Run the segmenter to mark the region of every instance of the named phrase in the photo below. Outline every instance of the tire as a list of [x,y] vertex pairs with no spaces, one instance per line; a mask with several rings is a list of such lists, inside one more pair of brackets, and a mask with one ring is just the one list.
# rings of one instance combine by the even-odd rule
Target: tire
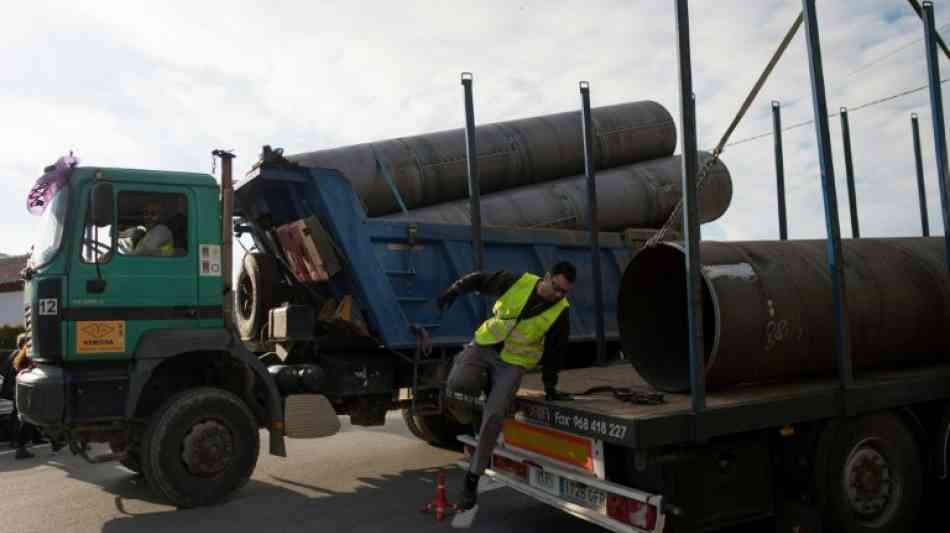
[[447,411],[441,415],[412,415],[409,407],[402,409],[403,420],[412,434],[418,438],[434,446],[455,448],[461,444],[456,440],[458,436],[468,431],[468,426],[457,421]]
[[[142,472],[151,487],[181,509],[217,503],[244,485],[249,479],[256,465],[260,447],[258,424],[248,407],[235,394],[219,389],[206,387],[184,391],[173,396],[158,410],[149,423],[142,442],[140,455]],[[222,447],[228,453],[217,453]]]
[[268,318],[268,312],[274,305],[277,280],[277,268],[273,259],[264,253],[256,252],[245,253],[242,263],[242,268],[237,281],[235,292],[235,321],[242,338],[248,340],[257,338]]
[[920,450],[912,432],[898,415],[887,411],[829,424],[820,437],[816,448],[815,478],[818,500],[830,531],[841,531],[849,533],[892,533],[913,531],[923,495],[923,471]]

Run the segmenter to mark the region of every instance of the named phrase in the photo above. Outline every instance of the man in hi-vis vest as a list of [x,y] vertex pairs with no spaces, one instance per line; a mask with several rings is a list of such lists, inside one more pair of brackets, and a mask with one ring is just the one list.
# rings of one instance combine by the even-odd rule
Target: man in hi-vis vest
[[447,380],[447,389],[476,397],[486,386],[484,378],[487,374],[490,390],[485,404],[477,449],[466,477],[459,506],[463,509],[470,509],[476,504],[478,479],[488,465],[509,406],[519,388],[523,374],[543,361],[542,379],[548,400],[570,400],[571,396],[556,391],[557,378],[568,342],[570,329],[567,295],[576,279],[576,268],[570,262],[558,262],[542,277],[529,273],[518,275],[505,271],[471,273],[458,280],[438,298],[437,304],[444,312],[459,295],[474,291],[497,297],[491,316],[476,330],[473,341],[457,355]]

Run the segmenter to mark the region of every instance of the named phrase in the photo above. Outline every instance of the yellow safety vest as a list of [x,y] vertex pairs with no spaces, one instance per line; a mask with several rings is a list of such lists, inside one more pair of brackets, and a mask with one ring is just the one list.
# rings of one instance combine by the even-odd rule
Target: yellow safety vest
[[529,369],[537,365],[543,355],[545,335],[562,312],[570,306],[568,300],[563,298],[543,312],[535,316],[519,321],[518,318],[534,290],[537,283],[541,278],[535,274],[525,273],[494,303],[493,316],[484,322],[475,333],[475,341],[477,345],[488,346],[504,342],[500,356],[503,361]]
[[[175,251],[174,244],[172,240],[164,242],[158,249],[158,254],[153,254],[160,256],[173,256]],[[145,238],[144,234],[140,240],[135,244],[133,251],[131,255],[137,255],[141,253],[141,248]]]
[[[165,242],[159,249],[159,253],[156,255],[163,256],[170,256],[174,255],[174,248],[173,243],[169,242]],[[135,252],[140,254],[140,247],[136,245]],[[132,254],[135,255],[135,253]]]

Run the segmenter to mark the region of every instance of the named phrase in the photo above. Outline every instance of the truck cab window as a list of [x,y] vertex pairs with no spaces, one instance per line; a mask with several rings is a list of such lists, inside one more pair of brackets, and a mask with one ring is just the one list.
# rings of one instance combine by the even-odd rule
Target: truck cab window
[[113,254],[114,246],[113,225],[98,227],[92,223],[92,207],[91,202],[87,204],[86,213],[82,237],[81,256],[82,263],[95,263],[104,264],[109,262]]
[[127,191],[118,193],[118,251],[119,255],[163,257],[185,256],[188,252],[187,226],[187,198],[182,194]]

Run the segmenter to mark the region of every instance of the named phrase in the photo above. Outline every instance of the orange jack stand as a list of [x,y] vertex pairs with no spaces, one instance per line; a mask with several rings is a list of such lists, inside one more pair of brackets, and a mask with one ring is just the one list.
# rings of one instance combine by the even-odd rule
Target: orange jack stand
[[433,500],[420,510],[423,512],[434,512],[437,521],[442,521],[445,516],[445,512],[448,510],[458,511],[458,507],[454,504],[449,503],[445,494],[445,487],[443,475],[441,471],[437,476],[436,494]]

